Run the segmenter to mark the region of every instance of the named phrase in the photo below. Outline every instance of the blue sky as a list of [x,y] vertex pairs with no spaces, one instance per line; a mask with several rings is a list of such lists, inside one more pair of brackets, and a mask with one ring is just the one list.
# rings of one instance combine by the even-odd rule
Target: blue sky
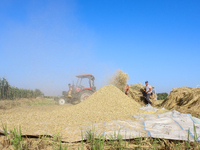
[[60,95],[62,90],[67,90],[67,84],[76,80],[75,75],[89,73],[93,74],[96,78],[96,84],[99,89],[106,84],[108,79],[117,68],[129,74],[129,84],[133,84],[139,82],[144,83],[147,79],[151,85],[155,86],[158,92],[168,92],[174,88],[184,86],[195,87],[200,84],[200,60],[200,1],[178,0],[159,0],[155,1],[143,0],[86,0],[28,0],[0,0],[0,51],[1,55],[0,72],[0,77],[6,77],[11,85],[21,88],[40,89],[47,95]]

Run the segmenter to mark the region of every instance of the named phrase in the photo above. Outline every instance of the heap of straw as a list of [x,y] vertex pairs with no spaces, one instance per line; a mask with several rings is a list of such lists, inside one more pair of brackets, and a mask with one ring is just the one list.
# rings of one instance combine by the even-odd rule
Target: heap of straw
[[[110,79],[110,83],[112,84],[118,88],[123,92],[125,92],[125,87],[127,84],[127,80],[128,82],[129,78],[128,74],[123,72],[124,71],[119,70],[118,69]],[[129,96],[141,105],[143,106],[147,104],[146,101],[146,99],[144,95],[142,94],[141,89],[144,89],[145,87],[144,85],[140,84],[132,84],[131,86],[130,84],[129,92]],[[153,101],[156,99],[151,99],[151,101]]]
[[[145,87],[144,85],[137,83],[139,84],[134,84],[130,85],[129,92],[129,96],[132,98],[141,105],[143,106],[147,104],[145,95],[143,95],[143,92],[142,94],[141,89],[144,89]],[[155,100],[154,96],[150,97],[151,102],[154,104]]]
[[110,79],[110,83],[118,88],[122,91],[124,92],[125,88],[126,84],[127,86],[127,80],[128,82],[129,78],[128,74],[123,72],[124,71],[119,70],[118,69]]
[[200,117],[200,110],[199,112],[200,104],[200,88],[180,87],[182,88],[175,88],[171,91],[169,95],[159,106],[164,107],[168,109],[174,109],[179,111],[183,113],[189,113],[193,115],[194,116]]
[[144,106],[145,104],[145,98],[140,90],[145,88],[145,86],[141,84],[132,84],[134,85],[130,85],[129,90],[129,96],[132,98],[141,105]]

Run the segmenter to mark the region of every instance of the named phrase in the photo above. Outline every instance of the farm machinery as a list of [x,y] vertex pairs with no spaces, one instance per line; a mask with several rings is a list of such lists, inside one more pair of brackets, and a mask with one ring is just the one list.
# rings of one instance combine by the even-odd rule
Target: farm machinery
[[[68,84],[69,90],[67,91],[62,91],[62,96],[60,97],[55,97],[54,100],[60,105],[64,105],[66,103],[77,104],[83,101],[93,94],[96,90],[96,86],[95,88],[94,83],[95,77],[93,75],[89,74],[81,74],[83,75],[79,75],[75,76],[78,78],[76,85],[74,85]],[[84,79],[89,79],[89,87],[84,87],[82,84],[82,80]]]

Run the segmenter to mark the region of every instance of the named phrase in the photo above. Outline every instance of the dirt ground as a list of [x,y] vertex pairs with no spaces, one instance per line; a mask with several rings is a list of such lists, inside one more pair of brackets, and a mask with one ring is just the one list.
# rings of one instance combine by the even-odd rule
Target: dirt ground
[[45,98],[39,97],[37,98],[31,98],[29,99],[25,98],[13,100],[0,100],[0,109],[4,109],[5,110],[17,107],[23,107],[34,106],[49,105],[54,105],[56,104],[54,100],[52,99]]
[[[13,111],[18,112],[24,109],[27,114],[27,118],[28,116],[28,112],[32,110],[40,112],[44,112],[48,113],[54,111],[54,110],[58,110],[63,107],[67,108],[73,106],[72,104],[66,104],[62,106],[60,106],[52,99],[42,98],[38,97],[40,98],[32,99],[24,99],[26,98],[15,100],[1,100],[0,103],[0,115],[8,114],[12,112]],[[22,142],[21,143],[22,147],[25,147],[22,145],[27,145],[28,147],[32,149],[36,149],[41,150],[39,149],[50,150],[57,149],[60,145],[65,148],[66,147],[70,147],[70,149],[75,149],[82,146],[79,145],[81,144],[73,143],[74,144],[66,143],[59,143],[58,139],[55,139],[52,134],[52,137],[41,137],[37,136],[33,137],[26,137],[22,138]],[[3,129],[0,129],[0,150],[12,150],[15,148],[14,147],[8,139],[3,133]],[[8,122],[6,122],[0,116],[1,125],[2,127],[2,123],[6,124],[8,128],[8,131],[13,129],[14,126],[9,126],[9,121],[11,121],[12,123],[12,118],[7,118]],[[23,126],[20,126],[23,133]],[[27,124],[32,124],[31,122],[29,123],[27,121]]]
[[[102,102],[95,99],[97,105],[91,106],[96,103],[92,102],[85,102],[78,106],[79,105],[64,104],[66,105],[57,105],[53,99],[46,99],[42,98],[32,99],[8,100],[0,101],[0,122],[1,120],[0,128],[0,132],[3,133],[3,126],[7,126],[8,130],[21,127],[23,135],[49,135],[53,136],[59,134],[61,134],[63,141],[73,141],[68,137],[74,137],[80,134],[80,131],[87,126],[97,122],[106,122],[111,120],[126,119],[133,119],[126,114],[132,115],[130,114],[139,111],[135,109],[136,104],[133,100],[126,97],[128,105],[124,103],[124,99],[122,100],[116,101],[116,104],[110,103],[105,99],[106,102]],[[79,139],[72,139],[75,140],[81,140]],[[84,119],[84,122],[80,121]],[[68,135],[66,137],[62,135]],[[88,116],[92,118],[88,118]],[[124,94],[121,95],[124,96]]]
[[[67,125],[68,121],[67,115],[67,111],[74,107],[70,104],[66,104],[62,106],[56,104],[53,99],[36,98],[38,99],[24,99],[12,101],[10,100],[0,101],[0,122],[7,125],[8,130],[12,130],[15,124],[16,129],[20,126],[24,135],[31,135],[28,132],[30,128],[38,134],[47,135],[51,135],[50,137],[46,136],[40,137],[41,136],[30,137],[23,136],[21,143],[22,147],[29,147],[30,149],[43,150],[41,149],[48,150],[59,149],[60,145],[64,150],[64,148],[71,149],[91,149],[91,145],[86,142],[80,143],[82,142],[68,143],[60,143],[59,138],[63,135],[59,133],[61,132],[60,125],[65,126],[70,126],[70,124]],[[1,134],[0,135],[0,149],[5,150],[13,150],[14,148],[13,144],[9,141],[7,137]],[[63,116],[58,116],[57,117],[57,121],[51,119],[51,115],[55,115],[59,111],[63,112]],[[129,147],[132,147],[134,149],[138,146],[133,140],[131,145],[129,142]],[[63,117],[66,119],[66,124],[59,123],[59,120],[63,120]],[[35,126],[39,126],[41,130],[35,130]],[[40,115],[41,120],[37,120],[37,115]],[[161,103],[161,101],[156,101],[155,105]],[[8,114],[13,114],[14,111],[17,115],[13,116]],[[1,125],[1,133],[2,133],[2,123]],[[9,116],[5,118],[5,114]],[[24,118],[20,118],[23,114]],[[147,144],[146,148],[151,144]],[[36,124],[32,122],[35,120]],[[29,113],[33,111],[35,113]],[[29,120],[26,118],[32,118]],[[147,143],[146,141],[143,143]],[[43,120],[43,122],[40,121]]]

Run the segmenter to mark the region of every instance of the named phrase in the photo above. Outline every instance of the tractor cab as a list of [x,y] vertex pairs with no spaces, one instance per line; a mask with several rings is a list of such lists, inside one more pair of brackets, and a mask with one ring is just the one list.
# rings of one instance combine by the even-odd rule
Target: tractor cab
[[[77,75],[76,77],[78,78],[75,89],[76,92],[80,92],[80,91],[88,89],[89,90],[94,90],[95,92],[96,88],[94,85],[94,83],[95,77],[93,75],[89,74],[83,74],[81,75]],[[89,79],[89,86],[88,87],[84,87],[82,84],[82,80],[86,78]]]

